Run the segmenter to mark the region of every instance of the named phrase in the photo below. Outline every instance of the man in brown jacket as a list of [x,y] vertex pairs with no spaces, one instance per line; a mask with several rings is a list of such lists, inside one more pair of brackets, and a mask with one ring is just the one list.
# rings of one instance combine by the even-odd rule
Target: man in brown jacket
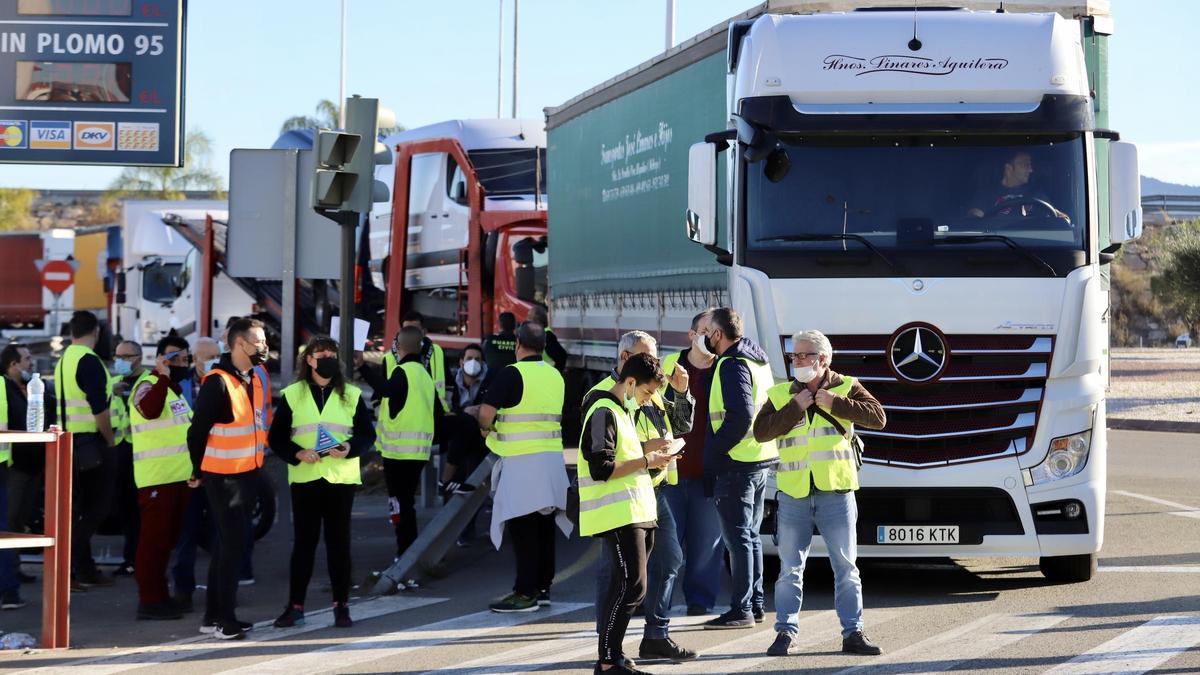
[[887,423],[882,405],[854,378],[842,376],[830,370],[833,349],[828,339],[818,331],[802,331],[793,336],[792,361],[794,380],[771,387],[768,400],[754,420],[753,431],[757,442],[776,441],[779,452],[777,530],[781,570],[775,586],[776,639],[766,652],[770,655],[787,656],[797,634],[803,589],[803,574],[815,523],[825,542],[835,577],[835,606],[842,628],[842,652],[873,656],[882,652],[864,636],[862,588],[856,564],[856,530],[857,510],[854,493],[858,488],[857,467],[849,439],[855,425],[879,430]]

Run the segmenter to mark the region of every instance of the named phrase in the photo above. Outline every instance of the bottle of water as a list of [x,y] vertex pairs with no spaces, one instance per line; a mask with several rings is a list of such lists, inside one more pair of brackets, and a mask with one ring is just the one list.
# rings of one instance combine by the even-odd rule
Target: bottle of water
[[26,430],[32,432],[44,432],[44,403],[45,385],[40,377],[40,373],[35,372],[27,386],[27,397],[28,401],[26,424]]

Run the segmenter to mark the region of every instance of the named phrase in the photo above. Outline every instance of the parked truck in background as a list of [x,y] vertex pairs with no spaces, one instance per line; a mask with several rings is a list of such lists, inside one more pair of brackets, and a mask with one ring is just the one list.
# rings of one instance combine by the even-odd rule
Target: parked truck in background
[[377,167],[376,178],[388,185],[391,202],[377,204],[369,219],[370,267],[378,288],[387,288],[382,330],[387,340],[396,333],[402,312],[415,309],[424,315],[431,338],[453,350],[478,341],[495,330],[496,316],[508,310],[523,320],[532,304],[545,302],[547,291],[546,193],[545,186],[545,134],[540,121],[500,119],[452,120],[395,134],[384,141],[395,152],[393,164]]
[[[898,557],[1026,556],[1039,558],[1046,577],[1078,582],[1092,577],[1103,540],[1106,473],[1105,393],[1108,377],[1108,266],[1118,245],[1141,234],[1136,150],[1108,128],[1108,40],[1114,29],[1107,2],[1058,0],[1005,4],[1021,12],[999,11],[995,2],[791,0],[765,3],[547,112],[549,187],[557,197],[550,216],[552,322],[579,368],[613,358],[619,334],[638,328],[658,336],[664,351],[685,346],[689,318],[708,305],[729,304],[743,315],[747,335],[766,349],[777,381],[790,378],[791,334],[818,328],[832,340],[834,370],[860,379],[883,403],[889,419],[884,430],[859,430],[867,446],[858,494],[859,555]],[[1009,163],[1031,178],[1015,200],[1000,189]],[[764,546],[772,547],[773,517],[763,525]],[[826,555],[818,537],[813,553]]]

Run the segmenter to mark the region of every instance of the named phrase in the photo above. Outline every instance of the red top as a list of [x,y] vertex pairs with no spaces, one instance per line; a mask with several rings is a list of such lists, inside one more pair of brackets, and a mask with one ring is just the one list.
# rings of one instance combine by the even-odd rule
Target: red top
[[693,423],[691,431],[681,436],[686,441],[684,454],[677,461],[679,476],[686,479],[702,479],[704,471],[704,442],[708,423],[709,394],[713,368],[698,368],[687,360],[687,349],[679,358],[678,365],[685,366],[689,376],[689,391],[694,399],[694,408]]

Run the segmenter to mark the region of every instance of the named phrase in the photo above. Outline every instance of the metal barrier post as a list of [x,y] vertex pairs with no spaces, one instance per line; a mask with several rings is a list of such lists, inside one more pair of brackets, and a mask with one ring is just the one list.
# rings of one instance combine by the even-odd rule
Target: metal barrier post
[[45,534],[55,542],[44,550],[43,591],[43,627],[41,641],[43,648],[52,649],[68,648],[69,642],[69,602],[70,590],[73,475],[72,471],[73,453],[71,434],[52,427],[51,432],[56,434],[55,440],[46,442],[45,493]]

